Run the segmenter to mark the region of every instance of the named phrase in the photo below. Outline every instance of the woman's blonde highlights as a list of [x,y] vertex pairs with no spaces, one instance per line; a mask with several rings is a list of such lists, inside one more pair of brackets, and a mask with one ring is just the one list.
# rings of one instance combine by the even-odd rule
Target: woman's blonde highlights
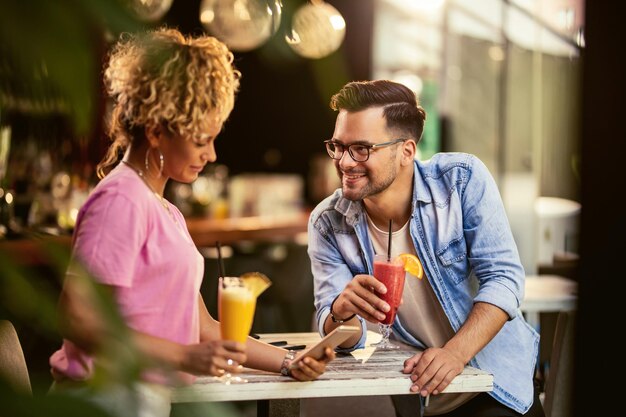
[[115,100],[108,131],[113,142],[104,158],[98,166],[98,176],[103,177],[118,160],[120,153],[124,152],[144,127],[161,124],[172,133],[188,139],[202,137],[203,127],[208,123],[222,124],[229,117],[234,105],[235,95],[239,87],[240,73],[233,67],[233,55],[223,43],[210,36],[186,37],[174,29],[163,28],[140,35],[125,34],[111,51],[104,75],[106,91]]

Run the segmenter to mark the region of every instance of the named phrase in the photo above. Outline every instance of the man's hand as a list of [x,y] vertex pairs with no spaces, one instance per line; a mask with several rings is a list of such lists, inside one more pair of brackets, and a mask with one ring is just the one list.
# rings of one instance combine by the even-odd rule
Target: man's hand
[[418,392],[423,396],[440,394],[457,375],[463,371],[464,367],[485,345],[491,341],[504,325],[508,318],[506,312],[494,305],[482,302],[476,302],[473,307],[466,321],[452,338],[441,348],[430,348],[405,361],[403,373],[411,373],[412,386],[410,392]]
[[413,356],[405,361],[403,372],[412,374],[410,377],[413,383],[410,389],[411,392],[419,392],[421,396],[425,397],[432,393],[434,395],[441,393],[450,383],[453,379],[463,371],[465,365],[462,360],[450,351],[445,348],[430,348]]
[[333,308],[333,312],[336,318],[343,319],[351,316],[352,314],[356,314],[370,322],[376,323],[384,319],[390,307],[387,303],[378,297],[376,293],[385,294],[387,291],[386,287],[374,277],[370,275],[356,275],[346,286],[334,303]]

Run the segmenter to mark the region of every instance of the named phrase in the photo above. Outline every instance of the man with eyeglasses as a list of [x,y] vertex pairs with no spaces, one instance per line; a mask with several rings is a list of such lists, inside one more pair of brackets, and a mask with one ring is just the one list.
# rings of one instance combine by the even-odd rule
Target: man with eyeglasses
[[[524,321],[519,308],[523,297],[524,273],[496,183],[483,163],[473,155],[461,153],[440,153],[425,161],[416,160],[417,144],[421,137],[426,116],[414,93],[404,85],[386,80],[348,82],[330,101],[331,108],[338,112],[333,137],[325,142],[327,152],[334,161],[342,186],[319,204],[311,214],[308,231],[310,256],[314,278],[316,317],[320,333],[324,335],[343,323],[360,326],[363,331],[340,346],[348,351],[365,346],[366,321],[377,324],[391,307],[375,294],[386,292],[384,285],[372,276],[374,254],[386,252],[389,239],[388,224],[392,224],[392,256],[407,253],[417,256],[423,265],[424,279],[419,280],[407,274],[402,300],[393,325],[393,334],[402,341],[424,350],[406,361],[402,370],[413,381],[409,392],[420,394],[392,396],[397,416],[433,415],[458,416],[545,416],[533,378],[538,351],[538,334]],[[467,364],[494,374],[494,390],[488,393],[464,393],[439,395]],[[423,408],[421,399],[430,395],[429,405]]]

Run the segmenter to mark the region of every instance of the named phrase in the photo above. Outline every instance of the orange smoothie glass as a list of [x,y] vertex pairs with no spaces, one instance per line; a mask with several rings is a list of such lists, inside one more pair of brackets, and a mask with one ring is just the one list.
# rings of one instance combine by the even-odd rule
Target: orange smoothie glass
[[[237,341],[235,342],[245,343],[252,327],[254,317],[256,302],[256,297],[249,288],[246,287],[242,279],[238,277],[224,277],[219,279],[218,296],[218,313],[222,340]],[[226,384],[239,383],[244,383],[248,381],[240,377],[235,377],[227,373],[218,378]]]
[[400,305],[404,288],[405,274],[404,263],[400,257],[392,257],[388,259],[387,255],[375,255],[374,262],[374,277],[384,284],[387,289],[386,294],[381,294],[377,293],[377,296],[389,304],[390,310],[386,313],[386,317],[379,324],[379,329],[382,336],[381,341],[372,345],[379,349],[386,350],[390,350],[399,348],[399,346],[390,342],[389,338],[392,333],[392,325],[395,319],[397,310]]

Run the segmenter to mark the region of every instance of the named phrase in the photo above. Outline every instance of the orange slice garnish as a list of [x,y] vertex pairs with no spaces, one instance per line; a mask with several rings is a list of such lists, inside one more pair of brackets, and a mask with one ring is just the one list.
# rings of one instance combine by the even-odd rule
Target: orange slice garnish
[[404,253],[397,256],[404,262],[404,270],[419,279],[423,279],[423,267],[419,259],[414,254]]

